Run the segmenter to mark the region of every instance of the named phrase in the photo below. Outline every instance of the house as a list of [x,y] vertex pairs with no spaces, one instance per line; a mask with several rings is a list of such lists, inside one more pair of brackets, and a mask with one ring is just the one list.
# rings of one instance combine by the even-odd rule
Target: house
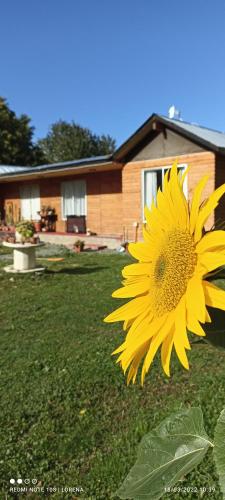
[[[55,211],[55,224],[50,228],[55,230],[54,237],[65,235],[77,229],[84,232],[87,228],[109,246],[116,246],[122,239],[133,240],[137,232],[137,239],[141,239],[141,229],[144,218],[144,204],[150,205],[156,194],[158,188],[162,186],[164,173],[177,159],[180,170],[184,171],[189,166],[184,188],[187,197],[191,198],[194,187],[203,174],[209,174],[210,178],[204,192],[204,198],[225,181],[225,134],[194,124],[154,114],[111,155],[33,167],[0,166],[0,187],[1,213],[16,223],[20,218],[37,220],[42,206],[48,206]],[[216,222],[225,219],[225,203],[223,199],[216,213]],[[52,232],[46,231],[43,235],[45,240],[51,241]],[[212,215],[207,227],[212,227],[214,220]]]

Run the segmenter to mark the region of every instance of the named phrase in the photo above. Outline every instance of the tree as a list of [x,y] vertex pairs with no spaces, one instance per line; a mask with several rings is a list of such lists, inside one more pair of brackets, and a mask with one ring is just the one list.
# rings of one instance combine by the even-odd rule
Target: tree
[[11,165],[30,166],[46,162],[41,148],[33,143],[33,138],[34,128],[30,124],[30,119],[27,115],[23,114],[19,117],[10,109],[6,100],[2,97],[0,97],[0,164]]
[[111,153],[115,150],[115,140],[108,135],[103,135],[99,136],[94,134],[87,128],[82,127],[74,122],[69,123],[62,120],[60,120],[51,126],[46,138],[41,139],[38,143],[49,163],[64,161],[68,161],[95,156],[105,155]]

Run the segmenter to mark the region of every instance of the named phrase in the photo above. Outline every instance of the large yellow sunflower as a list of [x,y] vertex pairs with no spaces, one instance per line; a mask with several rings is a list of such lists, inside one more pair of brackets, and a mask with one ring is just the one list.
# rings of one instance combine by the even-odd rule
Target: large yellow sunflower
[[123,287],[115,291],[112,296],[118,298],[134,298],[106,317],[105,322],[124,321],[124,330],[128,330],[125,341],[113,354],[120,353],[118,361],[125,373],[129,367],[127,382],[135,381],[139,365],[144,357],[141,378],[142,384],[157,351],[161,345],[161,360],[164,371],[169,377],[170,371],[170,359],[173,346],[180,361],[185,368],[189,368],[186,350],[190,348],[187,329],[199,336],[206,335],[201,325],[211,321],[206,305],[225,310],[225,292],[206,280],[207,273],[225,264],[225,231],[217,230],[205,233],[204,225],[210,214],[214,210],[225,191],[225,184],[220,187],[201,205],[201,196],[209,176],[204,176],[195,189],[191,205],[189,206],[183,192],[184,174],[181,178],[175,163],[164,177],[163,191],[157,190],[157,207],[153,204],[150,210],[145,208],[146,225],[143,229],[144,242],[129,243],[129,252],[138,262],[125,267],[122,272],[124,278]]

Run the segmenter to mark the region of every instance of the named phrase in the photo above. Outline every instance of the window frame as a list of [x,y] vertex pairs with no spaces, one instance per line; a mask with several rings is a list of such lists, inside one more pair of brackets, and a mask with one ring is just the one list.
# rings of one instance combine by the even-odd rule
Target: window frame
[[86,179],[72,179],[74,180],[66,181],[67,180],[61,181],[61,187],[60,185],[61,191],[61,220],[63,221],[67,221],[67,216],[64,216],[64,211],[63,196],[63,192],[62,194],[63,188],[63,184],[74,182],[83,181],[85,185],[85,189],[84,204],[85,209],[84,207],[85,214],[84,212],[83,216],[87,217],[87,184]]
[[[145,176],[147,172],[156,172],[160,170],[161,170],[162,176],[162,182],[164,178],[165,172],[165,171],[172,168],[172,164],[168,165],[162,166],[159,167],[147,168],[142,169],[141,174],[141,201],[142,219],[143,223],[147,223],[144,215],[145,199]],[[186,198],[188,198],[188,174],[186,174],[183,186],[183,190]],[[185,173],[188,167],[187,163],[180,163],[176,166],[179,168],[183,168]],[[162,183],[162,188],[163,186],[163,182]]]
[[[40,184],[36,182],[31,182],[33,183],[22,184],[20,187],[20,212],[21,220],[40,220],[41,216],[37,213],[41,211],[41,193]],[[26,199],[29,203],[29,217],[25,217],[22,213],[23,205],[23,201]],[[32,200],[33,200],[36,199],[38,205],[38,209],[40,209],[35,212],[35,217],[32,217],[34,214],[32,210]],[[29,197],[24,198],[23,193],[23,189],[25,189],[26,187],[28,191],[29,189]],[[35,197],[31,196],[32,192],[32,188],[33,190],[34,188],[38,188],[37,189],[38,196]]]

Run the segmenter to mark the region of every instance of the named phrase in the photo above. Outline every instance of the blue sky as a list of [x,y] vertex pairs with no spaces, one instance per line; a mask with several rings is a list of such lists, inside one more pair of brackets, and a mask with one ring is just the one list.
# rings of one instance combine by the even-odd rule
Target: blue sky
[[99,134],[108,133],[116,139],[118,145],[125,140],[154,112],[166,114],[169,106],[175,104],[184,120],[195,122],[225,132],[225,2],[221,0],[169,0],[19,0],[9,0],[1,3],[0,48],[1,52],[0,95],[6,97],[10,106],[17,114],[26,113],[32,118],[32,124],[36,127],[35,138],[43,137],[47,133],[49,125],[58,119],[73,120]]

